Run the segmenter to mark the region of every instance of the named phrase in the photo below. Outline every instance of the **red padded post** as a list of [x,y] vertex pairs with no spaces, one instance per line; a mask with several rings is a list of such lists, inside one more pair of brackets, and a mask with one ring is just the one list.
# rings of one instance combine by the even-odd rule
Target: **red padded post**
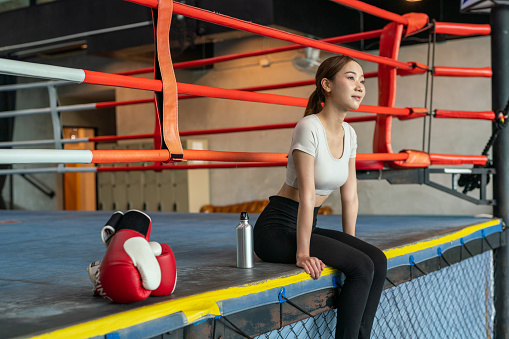
[[[391,66],[379,64],[378,71],[378,81],[379,95],[378,106],[395,107],[397,69]],[[404,25],[393,22],[385,26],[382,34],[380,38],[380,55],[392,59],[397,59],[401,40],[404,28]],[[393,153],[391,142],[391,138],[392,116],[388,115],[378,115],[376,121],[373,144],[373,153]]]

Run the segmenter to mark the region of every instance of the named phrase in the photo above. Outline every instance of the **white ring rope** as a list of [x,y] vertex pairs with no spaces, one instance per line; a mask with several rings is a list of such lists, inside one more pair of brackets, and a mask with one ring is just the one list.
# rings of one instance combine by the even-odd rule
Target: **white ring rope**
[[22,164],[33,163],[60,163],[64,164],[79,163],[92,163],[93,153],[89,150],[65,150],[43,149],[0,149],[0,164]]
[[4,59],[0,59],[0,73],[9,75],[24,76],[48,79],[61,80],[65,80],[80,83],[84,82],[85,74],[84,70],[57,66],[45,65],[33,63],[12,60]]

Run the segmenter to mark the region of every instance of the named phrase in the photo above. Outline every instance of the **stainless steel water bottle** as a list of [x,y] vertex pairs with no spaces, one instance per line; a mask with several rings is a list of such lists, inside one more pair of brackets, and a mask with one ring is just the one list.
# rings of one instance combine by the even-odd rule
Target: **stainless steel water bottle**
[[249,218],[247,212],[242,212],[240,216],[240,223],[236,229],[237,260],[237,268],[252,268],[254,264],[253,241],[253,227],[249,223]]

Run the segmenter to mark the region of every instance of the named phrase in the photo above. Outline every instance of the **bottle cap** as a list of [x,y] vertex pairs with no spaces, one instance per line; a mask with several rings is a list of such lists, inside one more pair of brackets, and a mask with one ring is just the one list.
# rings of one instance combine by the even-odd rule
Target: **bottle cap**
[[240,220],[249,220],[249,217],[247,212],[241,212],[240,216]]

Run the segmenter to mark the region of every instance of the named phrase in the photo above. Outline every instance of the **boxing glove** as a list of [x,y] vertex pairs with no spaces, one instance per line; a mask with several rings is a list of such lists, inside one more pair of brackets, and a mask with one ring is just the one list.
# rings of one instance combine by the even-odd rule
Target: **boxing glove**
[[[177,279],[177,272],[175,258],[171,248],[166,244],[160,244],[156,242],[148,242],[159,264],[161,271],[161,282],[158,288],[150,293],[153,296],[163,296],[170,295],[175,290]],[[87,269],[90,279],[94,286],[94,290],[93,291],[96,295],[105,296],[98,273],[101,265],[101,261],[98,261],[91,263]]]
[[[108,247],[109,243],[115,232],[123,228],[127,227],[136,231],[144,235],[148,242],[150,238],[151,228],[151,221],[150,217],[146,214],[138,210],[129,210],[126,214],[128,218],[132,223],[128,225],[125,222],[121,224],[120,222],[125,214],[120,211],[115,212],[108,221],[102,229],[101,234],[101,239],[105,246]],[[148,227],[146,224],[146,220],[144,219],[148,219]]]
[[103,243],[107,248],[109,243],[109,242],[114,234],[123,214],[121,211],[116,211],[110,218],[101,231],[101,239]]
[[159,287],[150,294],[153,296],[164,296],[172,294],[175,288],[177,281],[177,270],[175,258],[173,253],[170,247],[166,244],[159,244],[156,242],[149,242],[153,250],[160,267],[161,271],[161,283]]
[[116,213],[110,219],[119,217],[114,226],[111,225],[115,232],[106,238],[107,249],[103,259],[98,267],[94,267],[95,292],[104,298],[116,303],[129,303],[146,299],[152,292],[158,288],[161,282],[161,269],[151,246],[148,241],[150,233],[151,221],[149,216],[140,211],[132,210],[120,216]]
[[[102,229],[101,232],[101,239],[104,245],[108,247],[109,242],[114,234],[117,226],[120,220],[123,215],[123,212],[117,210],[110,218]],[[89,278],[93,285],[93,294],[101,296],[105,296],[105,295],[100,284],[99,285],[99,289],[96,288],[98,279],[98,271],[100,267],[101,261],[95,261],[88,266],[87,270]]]

